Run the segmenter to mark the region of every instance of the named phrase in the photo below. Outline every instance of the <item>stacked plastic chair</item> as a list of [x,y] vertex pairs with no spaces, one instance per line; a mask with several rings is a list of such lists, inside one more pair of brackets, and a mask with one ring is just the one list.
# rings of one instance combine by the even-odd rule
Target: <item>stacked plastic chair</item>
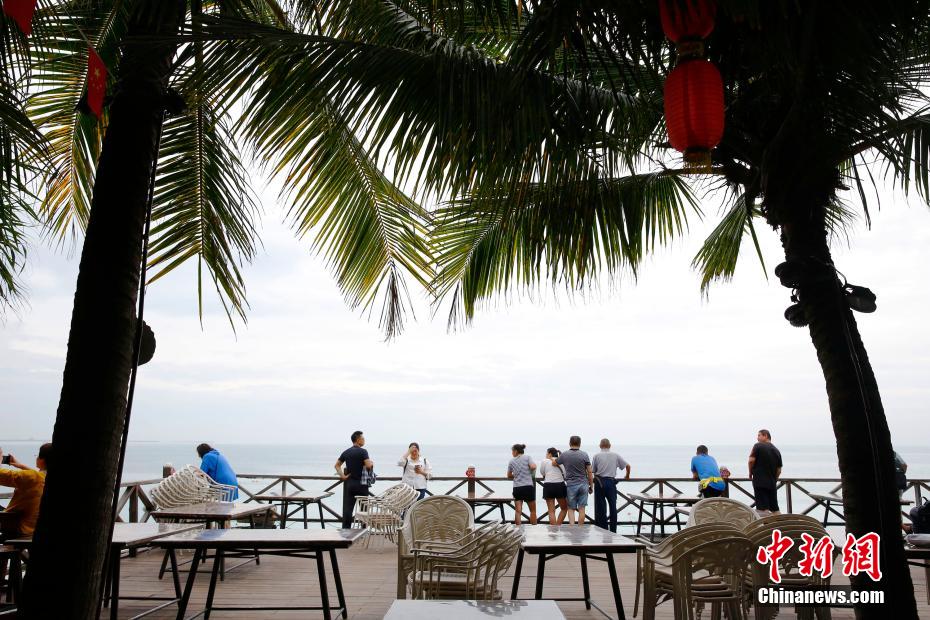
[[502,594],[498,587],[499,580],[513,563],[523,539],[523,534],[520,528],[509,524],[489,523],[468,532],[458,540],[444,543],[423,542],[422,547],[413,549],[414,569],[408,580],[413,598],[426,599],[482,600],[502,600]]
[[435,495],[417,502],[407,511],[402,529],[398,533],[398,565],[397,598],[405,598],[407,589],[408,577],[413,570],[414,564],[413,548],[432,543],[447,543],[458,540],[474,527],[474,513],[470,506],[461,498],[448,495]]
[[719,617],[720,607],[726,607],[729,619],[742,618],[744,586],[753,550],[750,541],[737,526],[714,522],[685,528],[645,551],[642,571],[643,575],[644,620],[654,620],[656,606],[665,601],[673,601],[675,618],[690,619],[695,617],[695,612],[709,602],[712,607],[712,617]]
[[367,528],[366,546],[369,544],[372,536],[379,535],[395,543],[397,533],[403,524],[403,515],[416,501],[418,497],[418,492],[408,485],[402,483],[391,487],[380,496],[360,496],[356,498],[353,527]]
[[759,519],[758,513],[746,504],[727,498],[717,497],[703,499],[695,504],[691,509],[687,525],[691,526],[715,522],[727,523],[741,528]]
[[232,501],[236,491],[236,487],[221,484],[213,480],[205,473],[190,464],[163,480],[151,490],[150,495],[157,508],[170,508],[195,504],[205,502],[221,502]]

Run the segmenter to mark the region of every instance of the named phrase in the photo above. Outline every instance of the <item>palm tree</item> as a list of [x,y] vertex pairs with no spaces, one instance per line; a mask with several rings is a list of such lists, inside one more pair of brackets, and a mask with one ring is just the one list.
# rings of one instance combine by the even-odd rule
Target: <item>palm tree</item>
[[[0,300],[15,303],[19,291],[15,277],[24,259],[24,227],[40,222],[51,239],[65,242],[83,233],[84,239],[60,403],[53,438],[56,457],[49,470],[22,606],[27,617],[96,617],[127,413],[127,386],[135,357],[136,311],[149,194],[154,195],[148,265],[152,282],[191,258],[198,261],[198,306],[202,308],[203,280],[211,281],[232,323],[245,317],[245,287],[238,266],[252,257],[258,240],[254,225],[257,209],[234,127],[242,93],[216,93],[205,88],[203,42],[184,44],[178,33],[190,10],[188,33],[198,34],[202,15],[219,15],[252,26],[273,24],[287,31],[309,13],[293,12],[295,23],[274,1],[209,3],[153,0],[86,2],[75,0],[46,4],[37,14],[29,47],[7,22],[4,26],[20,45],[7,47],[10,66],[29,78],[24,87],[13,69],[5,73],[0,107],[9,139],[0,158],[7,172],[2,189],[19,200],[0,214]],[[305,135],[319,138],[309,152],[273,153],[264,158],[283,179],[290,216],[299,235],[316,232],[316,248],[326,256],[352,306],[366,306],[383,299],[382,324],[389,337],[402,328],[407,305],[405,274],[425,283],[430,277],[423,211],[384,175],[335,111],[321,106]],[[88,43],[92,43],[116,77],[108,110],[102,120],[81,112]]]

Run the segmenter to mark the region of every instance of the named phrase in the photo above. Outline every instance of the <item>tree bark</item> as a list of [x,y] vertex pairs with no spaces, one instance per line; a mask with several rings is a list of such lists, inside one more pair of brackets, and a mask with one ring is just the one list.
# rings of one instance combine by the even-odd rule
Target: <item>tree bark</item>
[[133,37],[159,35],[169,37],[177,34],[186,9],[183,0],[146,0],[137,4],[131,17],[95,181],[92,206],[80,262],[62,388],[52,442],[54,446],[21,605],[24,618],[94,618],[98,608],[102,570],[107,549],[112,505],[131,364],[148,182],[156,158],[155,143],[164,115],[164,93],[177,45],[173,42],[136,41]]
[[806,263],[811,271],[829,274],[828,278],[803,284],[797,290],[808,321],[810,333],[824,375],[837,448],[847,532],[858,538],[869,532],[876,532],[881,536],[880,553],[881,581],[874,582],[864,574],[851,578],[854,589],[884,590],[884,605],[862,606],[856,610],[858,618],[918,618],[913,587],[902,544],[901,511],[895,482],[891,438],[875,377],[841,284],[832,268],[823,208],[814,207],[795,211],[801,214],[782,224],[782,241],[788,259]]

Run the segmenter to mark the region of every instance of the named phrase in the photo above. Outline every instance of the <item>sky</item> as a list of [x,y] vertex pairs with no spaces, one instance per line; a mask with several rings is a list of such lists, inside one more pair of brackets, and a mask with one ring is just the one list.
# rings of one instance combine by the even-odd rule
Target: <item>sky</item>
[[[705,221],[691,220],[689,235],[648,260],[637,281],[603,282],[598,293],[569,300],[548,295],[499,301],[480,311],[471,327],[450,334],[444,307],[432,317],[428,300],[413,288],[417,316],[397,340],[385,342],[376,320],[348,308],[322,260],[284,226],[272,195],[263,194],[262,250],[245,272],[249,303],[248,323],[233,333],[221,308],[209,298],[202,327],[197,315],[195,264],[189,264],[148,288],[145,319],[156,331],[156,357],[140,370],[130,436],[131,440],[230,443],[344,443],[351,430],[363,429],[370,442],[402,443],[412,436],[429,443],[549,443],[572,434],[610,437],[627,444],[752,443],[757,428],[771,428],[776,443],[831,444],[833,440],[822,374],[807,330],[792,328],[782,316],[791,295],[772,275],[767,281],[751,246],[744,246],[735,280],[716,284],[705,299],[689,262],[718,218],[714,204],[704,204]],[[850,282],[868,286],[879,296],[877,313],[855,315],[877,377],[896,446],[929,444],[930,362],[930,208],[887,192],[869,230],[860,221],[849,240],[834,243],[835,261]],[[28,306],[0,323],[0,440],[49,438],[60,391],[79,252],[54,251],[37,243],[23,277],[28,290]],[[776,233],[759,227],[768,273],[782,260]]]

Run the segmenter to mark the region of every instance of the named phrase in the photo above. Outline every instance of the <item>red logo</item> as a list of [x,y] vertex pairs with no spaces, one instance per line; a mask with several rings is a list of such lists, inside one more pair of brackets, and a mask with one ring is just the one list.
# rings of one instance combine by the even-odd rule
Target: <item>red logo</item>
[[[879,581],[882,576],[879,559],[880,537],[877,533],[871,532],[859,538],[851,534],[847,535],[842,551],[842,574],[847,577],[864,573],[874,581]],[[803,576],[812,576],[816,570],[824,578],[832,576],[835,545],[830,536],[823,536],[818,539],[804,532],[801,536],[802,541],[798,548],[803,558],[798,562],[799,573]],[[783,536],[779,529],[773,529],[771,544],[759,547],[756,556],[757,561],[761,564],[770,566],[770,580],[776,584],[782,582],[778,563],[794,545],[794,541],[789,537]]]

